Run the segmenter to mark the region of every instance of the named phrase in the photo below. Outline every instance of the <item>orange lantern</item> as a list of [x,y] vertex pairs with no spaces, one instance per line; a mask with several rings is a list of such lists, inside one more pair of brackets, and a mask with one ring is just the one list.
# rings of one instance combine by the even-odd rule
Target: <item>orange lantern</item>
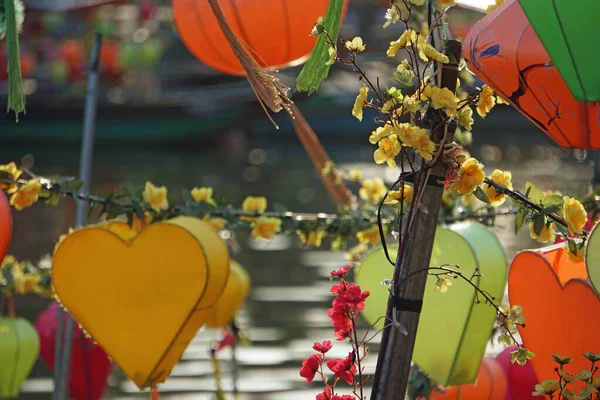
[[208,315],[206,322],[206,326],[210,328],[223,328],[229,324],[233,319],[235,315],[244,302],[249,293],[250,287],[250,280],[248,274],[244,268],[235,261],[231,260],[230,265],[230,271],[226,286],[219,299]]
[[[302,64],[317,40],[309,34],[319,16],[325,15],[330,0],[247,0],[245,1],[220,1],[220,5],[227,20],[233,31],[247,47],[248,51],[263,68],[277,68]],[[234,54],[225,36],[222,32],[207,0],[173,0],[172,4],[175,22],[182,41],[191,53],[202,62],[221,72],[233,75],[245,75],[245,71]],[[344,13],[347,6],[347,0],[344,5]]]
[[568,256],[568,252],[562,243],[534,251],[524,251],[516,256],[510,268],[508,284],[510,304],[522,306],[526,327],[519,327],[519,331],[525,347],[534,353],[535,357],[531,361],[539,381],[557,378],[554,368],[558,365],[553,360],[553,354],[572,357],[572,363],[564,367],[568,373],[575,374],[590,368],[590,362],[583,356],[584,352],[600,353],[600,340],[596,332],[600,332],[600,320],[594,316],[600,315],[600,299],[595,293],[587,277],[586,267],[584,261],[574,262]]
[[530,24],[517,0],[508,0],[473,27],[467,36],[463,48],[463,55],[470,70],[534,123],[562,147],[581,149],[600,149],[600,103],[580,102],[576,100]]
[[496,360],[489,358],[484,358],[475,383],[449,387],[446,389],[445,393],[432,393],[431,400],[440,400],[444,399],[451,400],[504,400],[508,385],[506,376],[501,366]]
[[5,194],[1,189],[0,191],[0,263],[4,259],[9,247],[11,241],[12,235],[12,218],[10,206]]

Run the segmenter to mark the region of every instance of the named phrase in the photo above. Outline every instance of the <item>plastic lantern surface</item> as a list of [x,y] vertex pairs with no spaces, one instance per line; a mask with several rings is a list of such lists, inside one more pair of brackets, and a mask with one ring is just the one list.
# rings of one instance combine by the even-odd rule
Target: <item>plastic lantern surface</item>
[[[476,378],[496,316],[494,308],[484,304],[476,304],[476,293],[470,285],[459,279],[453,280],[453,285],[445,294],[435,290],[436,277],[430,276],[427,281],[422,312],[420,318],[413,358],[414,362],[442,385],[454,385],[474,382]],[[500,301],[504,292],[508,266],[503,249],[496,236],[481,224],[469,223],[460,223],[447,228],[437,228],[430,265],[455,264],[460,266],[460,272],[470,278],[477,267],[483,276],[474,278],[474,283]],[[364,290],[369,290],[371,294],[365,305],[363,313],[368,322],[372,324],[379,320],[374,326],[380,330],[384,324],[382,316],[386,312],[389,290],[380,283],[384,280],[392,278],[393,269],[385,257],[383,250],[375,250],[366,257],[356,275],[356,282]],[[394,249],[392,259],[397,255]]]
[[592,231],[588,240],[586,251],[586,266],[590,281],[597,293],[600,293],[600,223],[598,223]]
[[121,235],[102,226],[84,228],[73,233],[62,241],[55,252],[52,273],[54,288],[61,303],[139,388],[152,387],[164,381],[200,327],[205,323],[207,316],[225,288],[229,273],[229,259],[226,247],[212,227],[200,219],[188,217],[178,217],[170,220],[153,224],[135,236]]
[[[530,250],[519,253],[512,262],[509,274],[508,284],[510,304],[523,306],[526,328],[519,328],[519,332],[526,348],[536,355],[531,361],[539,381],[556,378],[553,354],[572,357],[572,363],[564,367],[568,373],[577,374],[584,369],[589,369],[591,363],[581,355],[585,352],[600,353],[600,336],[589,332],[600,332],[600,319],[593,317],[600,314],[600,299],[595,293],[587,277],[585,263],[571,261],[562,243],[537,250]],[[574,385],[576,394],[580,386]]]
[[12,237],[12,216],[10,206],[6,196],[2,190],[0,190],[0,263],[4,258],[8,250]]
[[[297,65],[305,61],[316,41],[316,37],[309,35],[318,17],[326,14],[329,0],[246,0],[244,1],[220,1],[220,5],[227,20],[233,31],[246,46],[248,51],[262,67],[278,68]],[[207,0],[172,0],[174,19],[181,39],[190,52],[202,62],[219,71],[233,75],[244,75],[245,71],[234,54],[225,36],[222,32]],[[344,5],[344,13],[347,6],[347,0]]]
[[226,287],[221,296],[213,308],[206,321],[206,326],[212,328],[222,328],[228,325],[233,319],[235,315],[244,302],[249,293],[250,287],[250,280],[247,271],[239,264],[232,260],[230,266],[230,272]]
[[506,0],[503,4],[476,24],[466,37],[463,47],[463,55],[470,70],[548,135],[562,147],[581,149],[600,149],[599,103],[580,102],[575,99],[550,56],[540,41],[518,2],[514,0]]
[[456,386],[447,387],[445,394],[434,392],[431,397],[432,400],[504,400],[507,390],[507,379],[501,366],[496,360],[489,358],[484,358],[475,383]]
[[[69,395],[72,400],[100,400],[105,389],[112,367],[112,363],[104,351],[88,337],[87,339],[80,327],[77,324],[74,328],[73,338],[71,346],[72,350],[69,383]],[[54,371],[56,333],[58,320],[58,313],[59,305],[53,302],[41,313],[35,323],[35,327],[39,335],[41,344],[40,355],[50,369]],[[67,314],[63,314],[65,321]]]
[[540,1],[534,0],[518,0],[533,27],[536,33],[566,82],[573,95],[578,101],[595,102],[600,102],[600,76],[597,72],[597,68],[600,58],[596,52],[590,52],[589,48],[597,45],[594,34],[597,17],[600,13],[600,3],[596,0],[581,0],[574,2],[568,2],[557,0]]
[[21,391],[22,384],[30,373],[38,357],[40,346],[39,338],[35,329],[29,322],[21,318],[0,317],[0,398],[18,398]]
[[496,357],[496,361],[500,364],[504,371],[508,382],[508,388],[504,400],[536,400],[540,397],[531,395],[535,390],[535,385],[539,383],[536,376],[531,361],[522,366],[511,362],[511,353],[519,348],[516,344],[508,347]]

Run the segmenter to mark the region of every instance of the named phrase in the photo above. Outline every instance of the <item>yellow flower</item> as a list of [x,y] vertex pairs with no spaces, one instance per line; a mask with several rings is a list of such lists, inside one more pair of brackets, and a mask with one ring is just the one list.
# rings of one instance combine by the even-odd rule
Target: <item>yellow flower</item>
[[420,97],[422,101],[426,101],[431,99],[432,93],[432,86],[428,83],[430,82],[426,82],[421,85],[419,92],[421,93]]
[[525,316],[521,313],[523,312],[522,307],[518,305],[513,305],[507,313],[506,320],[506,324],[508,328],[511,328],[516,325],[520,325],[524,324],[525,320]]
[[404,59],[397,67],[396,71],[394,75],[395,79],[403,85],[406,86],[412,86],[415,75],[409,62],[408,59]]
[[417,41],[417,35],[415,31],[411,29],[407,29],[401,35],[398,40],[390,42],[390,45],[387,51],[387,57],[393,57],[401,50],[405,48],[409,45]]
[[488,14],[490,13],[499,6],[504,3],[505,0],[495,0],[495,4],[492,4],[488,6],[486,10],[486,14]]
[[226,228],[227,222],[225,219],[219,218],[212,218],[207,212],[203,218],[203,220],[209,224],[214,230],[218,232]]
[[[9,176],[5,177],[7,178],[16,181],[22,173],[22,171],[18,169],[14,162],[8,163],[10,164],[0,165],[0,171]],[[3,190],[10,194],[15,192],[17,189],[17,185],[13,183],[0,182],[0,190]]]
[[[265,197],[255,197],[249,196],[242,202],[242,210],[248,213],[263,214],[267,207],[267,201]],[[250,221],[254,220],[254,217],[243,217],[242,219]]]
[[511,353],[511,361],[512,363],[516,363],[522,366],[526,364],[527,360],[528,360],[534,357],[534,353],[533,353],[525,348],[524,347],[520,347],[519,349],[512,352]]
[[31,293],[35,293],[37,288],[41,281],[41,276],[36,274],[29,274],[29,273],[24,275],[24,283],[23,290],[21,294]]
[[383,204],[396,204],[404,200],[410,201],[413,197],[414,191],[413,187],[408,185],[404,185],[402,189],[390,191]]
[[455,0],[436,0],[436,8],[439,10],[443,10],[453,6],[457,3],[456,2]]
[[313,246],[319,248],[322,243],[322,239],[326,232],[321,230],[320,231],[314,230],[316,231],[309,231],[308,233],[304,233],[300,231],[297,231],[303,245]]
[[18,263],[16,258],[14,256],[10,255],[6,255],[5,257],[0,265],[0,270],[1,270],[8,267],[13,265],[14,264]]
[[345,253],[344,258],[348,261],[355,262],[360,261],[364,254],[368,249],[368,248],[367,244],[363,243],[359,243],[359,244],[350,249],[349,251]]
[[361,231],[357,232],[356,236],[360,243],[364,244],[377,245],[381,239],[378,226],[374,224],[374,226],[368,229]]
[[212,197],[213,195],[213,189],[210,187],[196,187],[191,190],[191,195],[196,203],[206,203],[210,204],[215,205],[215,202]]
[[436,61],[445,64],[449,63],[449,58],[445,55],[437,51],[431,44],[427,43],[425,45],[424,43],[422,50],[423,54],[428,61]]
[[576,253],[571,252],[571,249],[567,241],[567,243],[564,248],[568,255],[570,260],[573,262],[580,262],[584,261],[586,247],[583,244],[583,242],[575,244],[576,249]]
[[379,203],[387,191],[383,181],[381,178],[377,178],[373,179],[366,179],[362,181],[362,186],[359,190],[359,194],[360,198],[371,203]]
[[[507,188],[507,189],[512,190],[513,188],[511,180],[512,176],[511,172],[507,171],[506,172],[496,169],[491,173],[490,179],[499,184]],[[504,194],[498,193],[494,187],[489,185],[484,185],[483,190],[486,195],[490,201],[491,206],[496,207],[500,206],[504,203],[507,196]]]
[[486,85],[484,85],[481,91],[477,105],[476,109],[478,114],[483,118],[489,113],[494,106],[496,101],[496,97],[495,97],[493,89]]
[[150,181],[147,181],[145,185],[145,189],[143,193],[143,200],[150,205],[153,210],[157,212],[168,209],[167,188],[163,186],[159,187],[154,186]]
[[415,113],[420,110],[421,106],[415,95],[411,95],[411,96],[406,95],[403,100],[402,104],[404,109],[412,113]]
[[352,115],[362,122],[363,116],[363,109],[367,101],[367,96],[369,89],[367,86],[363,86],[360,90],[356,98],[352,111]]
[[583,229],[587,222],[587,214],[585,209],[581,203],[577,200],[573,198],[565,197],[563,207],[563,215],[566,221],[568,226],[568,230],[570,235],[576,235],[582,233]]
[[473,118],[472,119],[473,111],[469,106],[462,108],[458,113],[458,122],[461,126],[470,131],[472,128],[472,124],[474,123],[474,119]]
[[349,179],[353,181],[358,182],[362,181],[364,177],[364,175],[362,171],[357,169],[350,169],[348,173]]
[[375,144],[380,140],[384,138],[389,136],[394,133],[394,127],[390,124],[385,123],[382,127],[380,127],[376,128],[376,130],[372,132],[369,138],[369,142],[372,144]]
[[329,47],[328,49],[328,53],[329,57],[325,64],[326,65],[333,65],[336,60],[337,55],[337,51],[335,47]]
[[420,133],[415,136],[413,143],[412,143],[414,147],[419,153],[424,160],[430,161],[433,157],[433,153],[435,150],[435,143],[431,140],[429,136],[423,128]]
[[436,281],[434,290],[439,291],[442,293],[446,293],[448,289],[448,287],[452,285],[452,281],[453,280],[448,277],[438,276]]
[[12,194],[10,201],[10,205],[14,206],[16,210],[22,210],[33,205],[38,199],[42,186],[40,182],[36,179],[30,179],[27,183],[19,188],[16,193]]
[[420,135],[426,134],[428,132],[423,128],[412,125],[409,123],[403,123],[398,125],[396,132],[399,137],[406,145],[414,147]]
[[253,224],[252,233],[251,231],[253,237],[256,238],[270,239],[274,237],[277,233],[281,231],[281,225],[282,221],[277,218],[263,217],[258,218]]
[[352,41],[346,41],[345,44],[346,49],[347,49],[352,52],[356,52],[356,53],[364,51],[366,47],[363,43],[363,42],[362,38],[357,36],[352,39]]
[[457,107],[458,99],[452,91],[447,88],[432,87],[431,90],[431,99],[434,109],[444,109],[447,115],[456,115],[457,111],[456,112]]
[[395,157],[400,153],[401,146],[398,140],[398,136],[394,134],[380,140],[378,143],[379,148],[374,152],[374,159],[377,164],[381,164],[386,162],[388,166],[392,168],[396,168]]
[[478,186],[482,183],[485,177],[483,169],[484,165],[474,158],[468,158],[461,166],[458,172],[459,177],[457,181],[452,184],[450,188],[456,191],[462,195],[472,194]]
[[496,104],[501,105],[510,105],[510,103],[508,101],[501,97],[497,95],[496,96]]
[[539,384],[535,384],[535,392],[532,393],[533,396],[551,396],[561,388],[557,380],[546,380]]
[[556,237],[555,222],[548,224],[544,216],[544,225],[539,235],[540,236],[536,235],[534,228],[534,222],[532,219],[529,223],[530,237],[536,240],[541,243],[554,242]]

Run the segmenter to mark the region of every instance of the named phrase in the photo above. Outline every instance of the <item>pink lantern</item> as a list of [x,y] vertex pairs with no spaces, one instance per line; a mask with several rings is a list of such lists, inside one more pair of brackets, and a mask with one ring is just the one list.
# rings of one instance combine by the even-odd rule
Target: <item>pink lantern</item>
[[532,395],[535,390],[535,386],[538,382],[535,372],[531,363],[529,362],[523,366],[511,363],[511,352],[517,350],[518,346],[512,345],[507,348],[497,356],[496,361],[500,364],[506,375],[508,380],[508,389],[504,400],[534,400],[540,398]]
[[[105,390],[112,367],[112,363],[103,350],[90,339],[86,338],[80,327],[76,325],[73,334],[69,386],[70,397],[74,400],[99,400]],[[54,367],[56,332],[57,326],[59,305],[53,302],[42,312],[35,323],[35,327],[39,335],[41,344],[40,356],[52,371]]]

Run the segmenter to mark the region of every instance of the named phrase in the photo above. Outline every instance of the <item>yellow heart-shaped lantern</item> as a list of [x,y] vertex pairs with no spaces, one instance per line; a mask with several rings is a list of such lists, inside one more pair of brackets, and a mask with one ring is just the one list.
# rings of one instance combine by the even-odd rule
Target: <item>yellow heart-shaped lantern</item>
[[218,301],[213,307],[206,321],[206,326],[213,328],[223,328],[232,321],[235,315],[244,302],[249,293],[250,287],[250,280],[247,271],[239,264],[232,260],[230,266],[230,272],[226,287]]
[[102,226],[87,227],[73,233],[61,242],[54,255],[52,277],[55,290],[61,303],[81,325],[134,382],[141,389],[164,382],[198,330],[205,322],[224,289],[228,279],[230,263],[226,246],[211,226],[197,218],[178,217],[170,220],[156,223],[136,234],[126,224],[115,222]]

